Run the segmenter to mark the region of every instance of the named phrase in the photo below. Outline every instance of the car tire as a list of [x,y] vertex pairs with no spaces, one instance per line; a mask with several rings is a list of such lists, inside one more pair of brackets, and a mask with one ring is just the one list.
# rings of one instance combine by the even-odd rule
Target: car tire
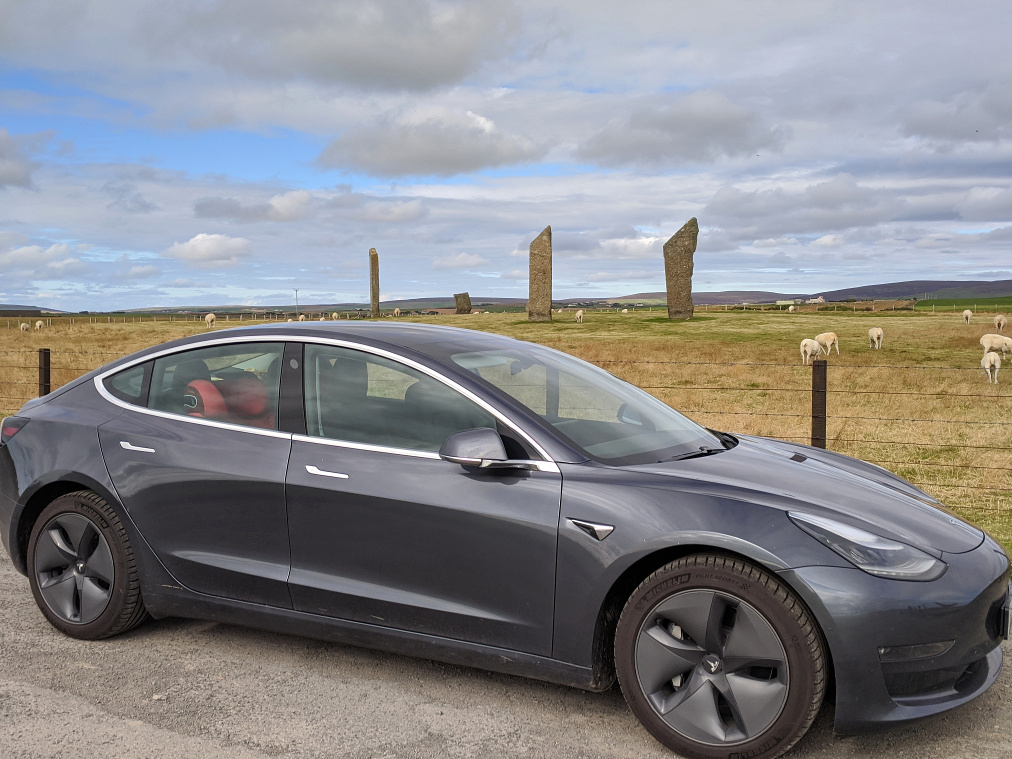
[[642,581],[628,599],[616,628],[615,657],[617,676],[627,703],[646,729],[665,746],[690,759],[729,759],[733,757],[777,757],[792,747],[808,730],[821,706],[825,694],[827,669],[824,641],[813,617],[795,593],[775,576],[748,562],[730,556],[702,554],[689,556],[663,566]]
[[37,605],[50,623],[68,636],[91,640],[106,638],[125,632],[144,621],[148,616],[142,600],[137,568],[129,538],[115,510],[96,493],[85,490],[62,495],[47,506],[36,521],[29,539],[27,565],[30,585]]

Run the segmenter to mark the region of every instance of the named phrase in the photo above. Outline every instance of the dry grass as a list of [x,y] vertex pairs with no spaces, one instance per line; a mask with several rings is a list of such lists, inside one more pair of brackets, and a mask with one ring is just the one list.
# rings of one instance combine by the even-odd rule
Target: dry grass
[[[1004,384],[988,385],[980,365],[979,336],[990,331],[988,323],[963,325],[958,315],[902,311],[853,312],[700,311],[691,322],[668,322],[660,309],[627,314],[587,312],[583,325],[573,323],[573,311],[556,315],[554,323],[530,324],[519,314],[443,315],[410,319],[497,332],[554,347],[598,364],[640,386],[709,427],[807,442],[810,436],[811,371],[800,364],[799,340],[830,329],[839,335],[842,355],[829,357],[828,448],[876,462],[918,484],[1012,548],[1012,431],[1006,422],[1012,399]],[[37,348],[51,347],[54,387],[114,358],[153,344],[205,331],[198,322],[148,322],[71,325],[59,322],[39,335],[0,330],[0,410],[9,414],[37,392]],[[882,351],[868,350],[867,329],[879,325],[886,332]]]

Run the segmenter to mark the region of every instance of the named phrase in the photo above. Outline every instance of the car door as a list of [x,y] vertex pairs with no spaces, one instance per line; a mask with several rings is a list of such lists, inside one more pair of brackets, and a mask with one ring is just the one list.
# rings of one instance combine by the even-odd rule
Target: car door
[[166,569],[186,588],[215,596],[291,608],[287,582],[290,565],[285,497],[285,477],[292,436],[276,429],[283,342],[232,342],[180,352],[149,361],[145,397],[131,398],[130,368],[104,380],[105,397],[126,410],[99,428],[99,441],[110,475],[125,508]]
[[[418,365],[387,354],[332,345],[308,344],[304,359],[307,435],[294,435],[287,480],[289,527],[292,554],[291,593],[296,610],[546,655],[551,653],[556,551],[562,477],[554,463],[542,460],[531,470],[502,470],[481,473],[441,460],[436,452],[449,434],[465,429],[503,425],[487,408]],[[510,437],[514,449],[523,444]]]

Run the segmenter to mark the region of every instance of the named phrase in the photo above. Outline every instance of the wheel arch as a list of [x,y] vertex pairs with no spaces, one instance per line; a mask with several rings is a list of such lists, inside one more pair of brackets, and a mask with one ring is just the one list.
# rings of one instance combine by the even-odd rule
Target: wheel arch
[[755,564],[774,575],[778,581],[789,587],[805,608],[821,636],[825,654],[828,678],[826,688],[827,700],[835,702],[836,677],[833,657],[820,619],[798,590],[779,571],[783,566],[758,555],[751,555],[730,547],[697,542],[669,546],[655,550],[639,558],[622,572],[610,586],[599,609],[595,625],[592,656],[595,681],[604,689],[615,683],[614,645],[616,628],[620,614],[628,598],[639,584],[651,574],[666,564],[690,555],[701,553],[727,556]]
[[67,471],[69,472],[52,473],[49,477],[38,481],[24,491],[19,502],[19,508],[13,516],[12,522],[17,526],[12,529],[11,557],[16,569],[23,574],[27,574],[27,555],[28,543],[35,524],[43,510],[56,499],[66,494],[83,490],[93,491],[115,507],[120,508],[119,499],[100,483],[83,473]]

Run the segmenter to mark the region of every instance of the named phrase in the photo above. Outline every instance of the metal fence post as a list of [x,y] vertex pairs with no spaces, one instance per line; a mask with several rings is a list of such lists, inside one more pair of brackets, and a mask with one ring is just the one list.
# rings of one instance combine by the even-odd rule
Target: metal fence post
[[826,433],[827,415],[826,411],[827,387],[827,370],[828,362],[823,359],[815,359],[812,364],[812,412],[811,435],[811,446],[826,449]]
[[49,394],[51,390],[51,357],[49,348],[39,348],[39,396],[41,397]]

